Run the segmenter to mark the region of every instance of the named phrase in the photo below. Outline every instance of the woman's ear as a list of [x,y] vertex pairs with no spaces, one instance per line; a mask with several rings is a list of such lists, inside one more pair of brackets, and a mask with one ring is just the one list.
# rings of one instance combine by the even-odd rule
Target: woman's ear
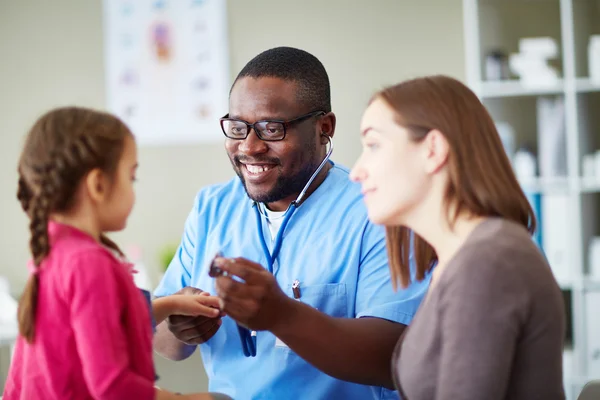
[[437,172],[446,164],[449,154],[449,144],[444,134],[436,129],[434,129],[428,133],[424,140],[426,161],[425,165],[427,173],[432,174]]
[[103,171],[98,168],[92,170],[86,175],[85,180],[85,184],[86,190],[88,194],[92,201],[96,203],[100,203],[104,201],[108,195],[109,187],[109,183],[106,176]]

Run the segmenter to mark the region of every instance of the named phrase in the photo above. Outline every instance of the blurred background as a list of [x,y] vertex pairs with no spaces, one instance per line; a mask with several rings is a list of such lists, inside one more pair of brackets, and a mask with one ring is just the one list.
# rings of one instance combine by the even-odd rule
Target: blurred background
[[[293,46],[309,51],[320,59],[330,75],[333,109],[338,118],[334,160],[350,167],[359,155],[359,119],[371,94],[384,86],[425,74],[447,74],[468,83],[491,111],[519,177],[543,224],[535,239],[546,254],[564,291],[570,322],[565,351],[565,379],[570,397],[575,395],[585,381],[600,377],[600,324],[591,304],[600,303],[600,229],[598,222],[600,170],[598,100],[600,89],[600,2],[596,0],[312,0],[204,0],[225,5],[222,62],[225,86],[215,99],[221,106],[234,77],[251,58],[272,46]],[[17,299],[27,279],[28,239],[27,221],[16,200],[17,162],[25,134],[39,115],[56,106],[76,105],[108,110],[119,101],[119,93],[111,92],[112,66],[120,60],[107,61],[111,28],[105,12],[112,0],[0,0],[0,231],[0,291]],[[125,231],[113,237],[144,267],[144,285],[156,286],[172,247],[177,244],[197,189],[234,176],[220,139],[219,116],[209,118],[198,135],[213,135],[211,141],[140,144],[136,206]],[[207,384],[199,354],[178,364],[156,357],[160,385],[180,392],[205,389]],[[0,358],[0,392],[10,359],[11,302],[0,299]],[[120,3],[147,4],[160,9],[185,0],[126,2]]]

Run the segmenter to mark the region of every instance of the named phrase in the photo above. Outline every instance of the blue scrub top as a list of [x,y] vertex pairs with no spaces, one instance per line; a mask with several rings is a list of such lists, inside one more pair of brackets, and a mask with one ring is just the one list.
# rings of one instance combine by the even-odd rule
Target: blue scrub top
[[[331,316],[344,318],[377,317],[405,324],[410,323],[428,287],[429,278],[397,292],[393,292],[388,268],[384,229],[369,222],[358,184],[350,182],[347,169],[333,163],[328,176],[294,213],[285,230],[280,254],[274,263],[274,275],[281,288],[291,297],[293,280],[300,280],[301,301]],[[200,346],[205,368],[209,379],[209,390],[226,394],[237,400],[301,398],[312,399],[377,399],[398,398],[396,393],[386,389],[345,382],[328,376],[309,364],[284,345],[276,344],[276,337],[269,332],[257,332],[257,357],[244,357],[235,321],[226,316],[219,330],[207,343]],[[154,294],[158,296],[170,295],[188,285],[216,294],[214,280],[208,276],[208,265],[216,252],[221,251],[225,257],[243,257],[267,266],[267,259],[262,250],[259,235],[263,235],[272,253],[273,243],[265,217],[258,228],[252,201],[247,195],[240,180],[236,177],[227,183],[208,187],[200,190],[185,224],[185,229],[179,249]]]

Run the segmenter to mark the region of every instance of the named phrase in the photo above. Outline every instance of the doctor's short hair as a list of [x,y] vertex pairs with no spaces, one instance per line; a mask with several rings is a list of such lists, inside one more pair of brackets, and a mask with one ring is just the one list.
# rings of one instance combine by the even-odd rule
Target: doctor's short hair
[[[492,118],[475,93],[458,80],[445,76],[428,76],[402,82],[376,93],[371,100],[380,99],[387,103],[394,111],[397,124],[405,128],[413,142],[420,142],[433,130],[439,131],[447,140],[449,147],[448,161],[449,181],[444,198],[451,224],[462,211],[481,217],[501,217],[521,225],[533,234],[536,229],[536,219],[532,208],[517,180]],[[416,265],[416,279],[421,281],[438,260],[432,247],[415,233],[405,227],[390,226],[385,229],[390,269],[394,286],[399,282],[403,288],[411,282],[409,256],[412,247]],[[456,208],[450,209],[450,204]]]
[[298,85],[298,100],[310,111],[320,111],[331,112],[330,82],[327,73],[322,63],[313,55],[303,50],[290,47],[277,47],[262,52],[249,61],[240,72],[233,83],[232,90],[239,79],[246,77],[256,78],[267,77],[279,78],[288,81],[295,81]]

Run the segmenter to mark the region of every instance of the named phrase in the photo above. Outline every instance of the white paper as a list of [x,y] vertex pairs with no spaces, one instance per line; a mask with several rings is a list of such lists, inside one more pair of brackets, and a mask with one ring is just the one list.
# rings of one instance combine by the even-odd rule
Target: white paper
[[6,278],[0,275],[0,345],[4,345],[15,340],[18,334],[17,313],[18,306],[17,302],[10,294],[10,287]]
[[140,145],[184,144],[220,141],[223,137],[218,121],[228,110],[229,73],[226,6],[225,0],[104,0],[104,26],[107,108],[126,122],[135,135]]
[[556,279],[560,285],[567,285],[571,283],[573,277],[570,259],[569,244],[569,216],[567,211],[569,207],[569,196],[566,194],[545,194],[542,196],[541,211],[541,226],[543,227],[542,242],[542,248],[544,253]]
[[586,356],[587,366],[587,375],[596,378],[600,376],[600,321],[597,310],[600,305],[600,293],[596,292],[589,292],[585,294],[586,308],[585,323],[587,330],[587,352]]
[[540,176],[547,178],[563,177],[567,175],[566,146],[566,136],[565,107],[563,97],[539,97],[537,100],[537,119],[538,141],[539,168]]

